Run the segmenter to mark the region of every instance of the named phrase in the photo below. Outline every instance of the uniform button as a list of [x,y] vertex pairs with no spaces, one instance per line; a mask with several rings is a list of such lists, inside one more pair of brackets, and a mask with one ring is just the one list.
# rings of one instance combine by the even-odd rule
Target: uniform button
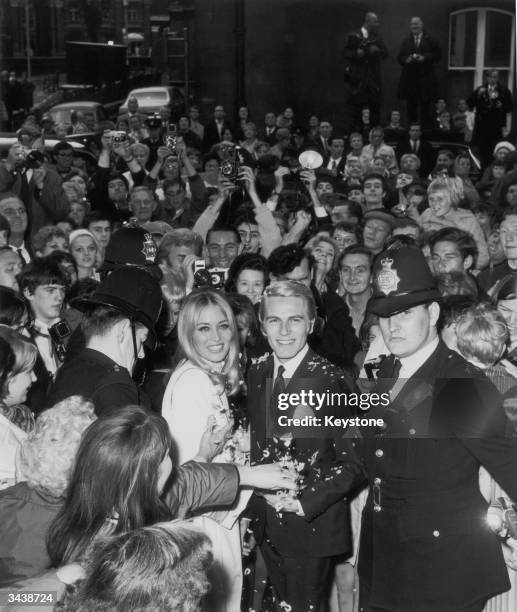
[[439,537],[440,535],[440,531],[438,530],[434,530],[433,532],[433,536],[435,537]]
[[374,480],[374,485],[380,485],[381,483],[381,478],[377,477],[375,477]]
[[416,430],[413,428],[412,427],[409,431],[410,436],[411,435],[415,435],[416,434]]
[[375,455],[380,458],[381,457],[383,457],[384,453],[385,452],[381,449],[377,449],[375,452]]
[[379,504],[375,504],[374,506],[374,510],[375,512],[379,512],[383,509],[382,508]]

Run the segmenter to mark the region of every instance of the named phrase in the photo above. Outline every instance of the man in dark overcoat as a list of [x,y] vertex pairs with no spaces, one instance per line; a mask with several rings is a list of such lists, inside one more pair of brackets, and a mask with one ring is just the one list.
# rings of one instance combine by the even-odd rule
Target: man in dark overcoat
[[433,102],[438,96],[438,84],[434,68],[441,58],[441,50],[436,40],[423,30],[423,23],[420,17],[413,17],[410,22],[410,33],[402,42],[397,59],[402,68],[398,89],[398,97],[407,101],[408,124],[415,123],[420,123],[424,129],[432,127],[433,117]]
[[476,111],[474,127],[471,144],[479,148],[480,161],[483,167],[487,167],[493,160],[493,151],[496,144],[509,134],[511,113],[513,109],[513,101],[511,92],[499,80],[499,72],[495,70],[489,70],[485,82],[474,90],[467,101],[469,108]]
[[347,102],[353,109],[353,125],[346,126],[348,132],[361,126],[362,108],[368,108],[370,112],[370,121],[372,125],[379,125],[380,121],[381,89],[381,60],[386,58],[388,54],[387,49],[379,33],[379,21],[376,14],[370,12],[365,15],[364,23],[359,31],[350,33],[347,38],[343,54],[345,65],[344,79],[346,88]]

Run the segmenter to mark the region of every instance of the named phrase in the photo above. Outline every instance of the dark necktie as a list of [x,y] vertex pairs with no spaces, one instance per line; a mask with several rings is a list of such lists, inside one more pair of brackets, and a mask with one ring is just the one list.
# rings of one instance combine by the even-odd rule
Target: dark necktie
[[19,194],[20,198],[24,203],[28,211],[29,209],[29,203],[30,198],[29,183],[27,177],[26,172],[22,172],[20,175],[20,192]]
[[29,263],[25,257],[21,248],[17,248],[16,250],[23,264],[24,265],[26,265],[28,263]]
[[285,369],[281,364],[278,369],[276,377],[274,381],[272,390],[269,414],[270,414],[270,430],[273,434],[279,430],[278,422],[278,416],[283,413],[278,409],[279,396],[283,393],[285,393],[286,387],[285,380],[283,376]]

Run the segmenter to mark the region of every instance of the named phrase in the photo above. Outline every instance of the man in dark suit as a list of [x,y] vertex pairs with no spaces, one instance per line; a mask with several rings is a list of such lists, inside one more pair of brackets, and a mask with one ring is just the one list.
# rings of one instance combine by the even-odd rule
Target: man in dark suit
[[258,135],[259,140],[269,143],[270,146],[274,146],[277,142],[276,135],[277,128],[276,121],[276,115],[272,112],[266,113],[264,123],[265,121],[264,127],[259,130]]
[[510,588],[500,543],[487,526],[487,504],[479,491],[478,474],[480,465],[485,466],[512,499],[517,499],[517,440],[502,407],[500,395],[484,374],[440,341],[437,327],[440,314],[440,293],[420,249],[395,245],[378,256],[373,270],[374,290],[368,309],[378,316],[383,339],[391,354],[381,366],[376,391],[390,394],[389,406],[370,409],[368,417],[384,419],[380,428],[361,429],[361,438],[353,439],[339,474],[303,492],[296,504],[286,499],[282,504],[283,509],[290,507],[311,522],[327,509],[332,497],[338,501],[359,483],[369,483],[369,495],[363,515],[359,565],[362,607],[369,612],[481,612],[487,599]]
[[116,122],[125,121],[129,124],[132,117],[137,117],[142,125],[146,118],[145,114],[139,112],[139,105],[138,100],[134,95],[128,99],[127,108],[127,112],[119,115]]
[[324,120],[320,122],[318,129],[318,134],[313,138],[308,140],[308,144],[310,148],[315,150],[319,152],[324,158],[329,156],[330,152],[330,140],[333,130],[333,126],[328,120]]
[[342,180],[347,157],[344,155],[345,145],[345,138],[342,136],[336,135],[330,137],[328,140],[328,149],[329,153],[324,158],[323,164],[317,171],[318,176],[331,176],[337,180]]
[[0,163],[0,193],[11,192],[21,199],[25,206],[28,217],[28,232],[32,237],[42,226],[56,223],[65,218],[70,210],[70,205],[62,186],[62,180],[56,171],[46,166],[44,155],[38,151],[32,151],[26,156],[23,146],[17,143],[10,147],[7,158]]
[[[252,464],[285,461],[286,467],[300,471],[306,486],[310,486],[324,478],[333,464],[336,453],[332,436],[341,437],[341,432],[324,426],[324,415],[331,414],[349,416],[346,406],[332,406],[326,399],[320,406],[302,395],[303,390],[324,394],[353,392],[353,382],[345,373],[312,351],[306,340],[314,325],[316,311],[310,288],[294,281],[280,281],[268,286],[261,302],[259,315],[263,333],[267,338],[273,353],[257,359],[250,367],[248,379],[248,411],[250,422]],[[350,548],[347,504],[344,498],[310,524],[298,516],[278,514],[273,506],[280,497],[266,494],[252,498],[250,509],[255,536],[260,546],[278,601],[284,601],[294,611],[318,610],[327,601],[332,567],[332,557],[346,553]]]
[[420,122],[424,129],[432,127],[433,117],[432,103],[438,96],[438,85],[433,66],[441,60],[441,50],[436,41],[423,30],[423,21],[418,17],[413,17],[410,22],[410,33],[402,42],[397,59],[402,68],[398,91],[398,98],[407,100],[408,123]]
[[222,141],[224,133],[226,129],[232,130],[231,126],[225,119],[226,114],[223,105],[217,105],[214,110],[214,119],[208,122],[204,127],[203,146],[204,151],[208,152],[214,144],[216,144]]
[[421,177],[426,178],[432,170],[434,166],[436,156],[430,143],[426,140],[422,138],[422,129],[420,124],[416,123],[410,124],[407,136],[401,139],[396,148],[397,159],[400,163],[400,158],[407,153],[414,153],[420,160],[421,165],[419,172]]

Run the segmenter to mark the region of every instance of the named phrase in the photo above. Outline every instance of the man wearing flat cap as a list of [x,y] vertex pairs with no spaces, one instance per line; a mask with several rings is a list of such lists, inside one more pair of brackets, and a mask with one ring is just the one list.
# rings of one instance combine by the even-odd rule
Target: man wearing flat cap
[[363,515],[358,567],[361,593],[361,609],[368,612],[480,612],[489,598],[510,588],[500,543],[487,526],[487,503],[479,492],[478,475],[480,464],[486,468],[512,499],[517,499],[517,440],[511,431],[497,391],[481,372],[443,344],[439,337],[440,297],[435,281],[420,249],[395,244],[377,257],[373,270],[373,294],[368,306],[370,312],[378,315],[384,342],[391,353],[381,366],[375,391],[390,394],[388,406],[371,407],[363,416],[382,419],[380,427],[361,428],[360,435],[350,437],[350,443],[334,476],[304,492],[296,503],[284,501],[283,509],[296,512],[310,522],[327,509],[331,491],[336,502],[358,486],[368,483],[369,493]]

